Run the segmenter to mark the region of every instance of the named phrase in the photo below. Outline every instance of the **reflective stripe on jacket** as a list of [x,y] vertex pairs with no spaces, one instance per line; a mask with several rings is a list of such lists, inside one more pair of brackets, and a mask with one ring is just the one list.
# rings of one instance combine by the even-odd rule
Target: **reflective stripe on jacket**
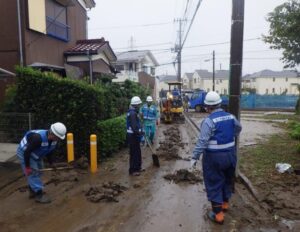
[[207,150],[210,151],[227,151],[232,149],[235,145],[234,134],[235,124],[234,120],[234,116],[224,111],[217,111],[212,113],[209,117],[213,122],[215,126],[215,131],[214,129],[213,135],[208,142],[208,145]]
[[41,147],[38,147],[40,148],[34,150],[31,154],[31,157],[37,160],[45,156],[53,151],[56,147],[57,143],[56,141],[52,141],[50,146],[49,143],[47,133],[49,131],[45,130],[31,130],[27,132],[21,141],[18,147],[18,153],[24,153],[27,147],[27,143],[28,143],[27,139],[29,135],[33,133],[37,133],[40,134],[42,140]]

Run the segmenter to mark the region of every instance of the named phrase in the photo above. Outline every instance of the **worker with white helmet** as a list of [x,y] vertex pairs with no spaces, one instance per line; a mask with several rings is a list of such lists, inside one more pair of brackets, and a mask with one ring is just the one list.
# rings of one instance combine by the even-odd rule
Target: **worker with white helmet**
[[240,132],[242,128],[240,122],[231,114],[226,112],[221,109],[221,104],[222,100],[218,93],[211,91],[206,94],[204,102],[210,115],[204,119],[201,125],[201,131],[192,155],[191,166],[194,167],[201,154],[203,154],[202,163],[204,181],[208,199],[212,205],[212,211],[208,213],[208,218],[216,223],[223,224],[224,220],[224,211],[228,210],[229,206],[229,200],[232,194],[232,188],[237,159],[236,157],[235,138]]
[[129,162],[129,174],[135,176],[139,176],[142,169],[141,165],[142,165],[140,142],[143,135],[143,133],[141,123],[139,116],[139,108],[142,102],[140,98],[138,96],[134,96],[131,100],[130,106],[128,111],[127,114],[126,120],[127,134],[127,141],[128,139],[130,157]]
[[51,166],[53,165],[52,158],[52,154],[57,145],[57,141],[65,139],[66,129],[64,124],[60,122],[55,122],[57,123],[52,124],[49,130],[42,129],[34,130],[29,130],[22,139],[17,149],[17,155],[20,161],[22,169],[24,173],[27,178],[29,190],[29,198],[35,198],[35,201],[39,203],[50,203],[51,199],[43,193],[44,186],[41,179],[41,172],[39,171],[43,166],[43,158],[47,156],[49,162]]
[[143,122],[144,132],[145,132],[145,136],[147,136],[148,141],[149,141],[153,144],[154,139],[156,130],[156,123],[158,119],[158,115],[156,106],[153,104],[153,100],[151,96],[148,96],[146,99],[146,103],[142,106],[140,111]]

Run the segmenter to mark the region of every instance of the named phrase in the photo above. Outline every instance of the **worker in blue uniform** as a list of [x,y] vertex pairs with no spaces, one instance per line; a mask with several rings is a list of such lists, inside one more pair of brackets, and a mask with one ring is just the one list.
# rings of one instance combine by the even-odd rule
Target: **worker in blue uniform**
[[130,155],[129,162],[129,174],[135,176],[139,176],[141,171],[142,171],[142,161],[140,143],[144,133],[142,129],[141,120],[140,122],[139,113],[139,108],[142,102],[140,98],[136,96],[131,99],[131,101],[130,106],[126,116],[127,138],[129,146],[129,151]]
[[17,149],[17,156],[20,161],[22,169],[27,178],[27,180],[29,187],[29,198],[35,198],[35,201],[39,203],[50,203],[51,199],[43,193],[44,186],[41,179],[41,173],[39,170],[43,168],[43,158],[47,156],[50,165],[53,165],[52,158],[52,154],[56,147],[59,140],[64,140],[66,132],[66,126],[62,123],[58,122],[53,124],[52,124],[49,130],[39,129],[41,130],[32,130],[28,131],[22,139]]
[[149,95],[146,99],[146,103],[141,107],[140,112],[143,123],[143,127],[144,129],[145,135],[149,141],[153,144],[156,130],[156,125],[158,118],[157,109],[155,105],[151,103],[153,103],[153,98],[150,96]]
[[242,128],[240,122],[231,114],[226,112],[221,109],[221,104],[222,100],[217,92],[211,91],[206,94],[204,102],[210,115],[204,119],[201,125],[200,135],[195,146],[190,166],[195,167],[200,155],[203,154],[202,163],[204,181],[208,199],[211,203],[213,209],[208,214],[209,219],[222,225],[224,221],[224,211],[228,210],[229,206],[229,200],[232,194],[232,188],[237,160],[236,155],[236,146],[235,137],[238,136]]

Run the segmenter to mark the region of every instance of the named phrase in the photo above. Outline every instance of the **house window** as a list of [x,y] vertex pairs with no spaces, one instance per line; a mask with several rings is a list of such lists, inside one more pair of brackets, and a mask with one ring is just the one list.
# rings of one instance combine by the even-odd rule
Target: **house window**
[[220,81],[221,84],[222,82],[222,80],[218,80]]
[[116,69],[119,71],[124,71],[124,65],[116,65]]
[[128,66],[128,71],[131,72],[134,70],[134,64],[133,63],[129,63]]
[[275,88],[272,88],[272,92],[274,95],[275,91]]
[[273,82],[275,82],[275,77],[273,77]]
[[268,94],[269,93],[268,90],[267,88],[265,94]]
[[286,82],[288,82],[288,78],[286,78]]
[[46,0],[46,29],[47,35],[67,42],[70,38],[69,37],[69,31],[70,27],[67,24],[67,7],[60,4],[52,0]]
[[227,89],[224,89],[224,95],[227,95]]
[[196,84],[196,79],[194,79],[194,83]]
[[147,66],[143,66],[143,68],[142,66],[143,72],[148,73],[148,67]]
[[153,67],[151,67],[151,75],[153,75],[154,77],[155,73],[155,68]]

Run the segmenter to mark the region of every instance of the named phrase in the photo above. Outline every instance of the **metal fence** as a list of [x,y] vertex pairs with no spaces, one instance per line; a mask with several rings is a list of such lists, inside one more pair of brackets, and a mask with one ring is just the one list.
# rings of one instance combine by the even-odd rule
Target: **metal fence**
[[33,128],[34,126],[34,115],[30,113],[6,113],[0,112],[0,142],[3,143],[16,143],[20,142],[21,138],[24,136],[25,132]]
[[298,100],[299,96],[295,95],[263,95],[253,94],[250,94],[246,95],[242,95],[241,98],[241,108],[244,109],[250,109],[269,108],[292,109],[294,109]]

